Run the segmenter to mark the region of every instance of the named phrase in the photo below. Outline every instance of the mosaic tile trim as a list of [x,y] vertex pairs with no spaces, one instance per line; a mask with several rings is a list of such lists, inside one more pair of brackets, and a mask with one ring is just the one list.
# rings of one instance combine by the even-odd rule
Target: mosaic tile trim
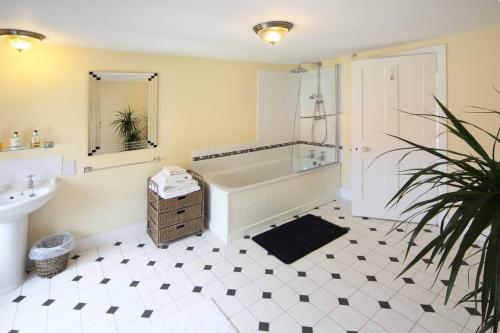
[[[297,141],[296,145],[297,144],[303,144],[317,146],[325,147],[330,148],[336,148],[337,146],[338,145],[331,144],[319,143],[304,141]],[[342,146],[338,146],[339,149],[342,149]]]
[[[199,156],[193,157],[191,161],[200,161],[204,160],[217,158],[224,157],[241,154],[272,149],[289,146],[293,145],[302,144],[317,146],[329,148],[336,148],[338,145],[331,144],[317,143],[305,141],[294,141],[290,142],[270,145],[261,146],[250,148],[219,153]],[[342,149],[342,146],[338,146],[339,149]]]

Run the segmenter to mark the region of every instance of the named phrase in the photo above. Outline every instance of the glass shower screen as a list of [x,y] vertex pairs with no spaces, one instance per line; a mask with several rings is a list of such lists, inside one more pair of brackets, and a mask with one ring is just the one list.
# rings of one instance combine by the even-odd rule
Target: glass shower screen
[[296,144],[292,146],[290,161],[293,172],[302,172],[315,168],[339,162],[340,136],[340,117],[341,103],[340,98],[341,64],[334,67],[328,67],[316,66],[305,71],[297,72],[296,76],[300,74],[295,114],[293,136]]

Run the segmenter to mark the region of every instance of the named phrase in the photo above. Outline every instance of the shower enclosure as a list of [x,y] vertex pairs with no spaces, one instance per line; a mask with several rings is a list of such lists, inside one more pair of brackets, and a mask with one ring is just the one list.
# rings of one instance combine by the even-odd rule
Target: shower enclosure
[[341,69],[340,65],[326,68],[319,62],[302,62],[290,71],[298,76],[297,85],[297,91],[293,122],[292,141],[297,143],[291,146],[290,163],[291,169],[295,172],[301,172],[339,162],[340,134],[340,91]]
[[257,232],[274,224],[280,223],[339,197],[340,187],[340,165],[335,163],[339,161],[339,117],[340,104],[339,95],[340,67],[323,67],[318,63],[309,64],[303,63],[292,72],[264,70],[258,72],[257,83],[257,143],[248,145],[225,147],[197,152],[193,156],[193,169],[202,175],[207,185],[206,190],[207,198],[206,213],[209,229],[224,241]]

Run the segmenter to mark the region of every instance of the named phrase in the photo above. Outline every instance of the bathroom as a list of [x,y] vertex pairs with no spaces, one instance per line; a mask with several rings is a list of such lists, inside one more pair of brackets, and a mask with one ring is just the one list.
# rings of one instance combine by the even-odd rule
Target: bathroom
[[[298,174],[300,179],[314,177],[320,164],[330,165],[318,169],[320,177],[328,176],[331,186],[316,194],[313,203],[304,193],[294,208],[280,211],[275,220],[262,221],[261,230],[338,197],[340,155],[336,144],[339,119],[337,112],[340,67],[311,64],[300,65],[309,70],[302,73],[291,73],[296,66],[214,60],[160,55],[153,55],[45,44],[41,42],[30,51],[14,52],[7,43],[0,45],[8,65],[2,68],[4,82],[16,79],[18,87],[23,87],[16,96],[14,90],[2,97],[5,122],[1,124],[3,148],[2,159],[4,182],[15,181],[23,185],[25,174],[34,173],[41,178],[57,177],[57,188],[49,202],[29,215],[28,249],[39,238],[62,231],[69,231],[76,240],[74,253],[87,253],[100,246],[126,240],[144,232],[144,224],[147,178],[155,174],[163,165],[172,164],[189,167],[203,175],[211,176],[214,170],[222,172],[229,166],[237,168],[245,158],[257,163],[279,159],[282,163],[275,168],[276,174]],[[88,115],[92,85],[88,72],[104,69],[108,72],[123,72],[124,68],[129,72],[157,73],[158,81],[157,147],[119,152],[89,153]],[[318,111],[329,115],[318,120],[316,145],[312,144],[310,119],[301,120],[301,107],[308,110],[303,116],[313,115],[315,101],[310,96],[317,93],[318,68],[322,75],[320,87],[326,109]],[[236,159],[210,159],[211,164],[201,156],[265,146],[273,148],[233,155]],[[42,147],[37,149],[23,149],[31,144],[31,135],[35,126],[39,133]],[[22,149],[9,150],[12,129],[19,132]],[[230,234],[214,236],[213,243],[222,246],[230,241]],[[272,96],[272,91],[278,92],[272,85],[288,88],[279,95]],[[32,91],[32,99],[19,99],[26,90]],[[42,148],[45,141],[53,141],[53,148]],[[329,122],[326,136],[323,122]],[[275,124],[284,130],[277,134]],[[297,165],[301,158],[309,163]],[[212,228],[207,216],[207,231]],[[286,113],[280,106],[286,102]],[[217,86],[209,83],[217,79]],[[264,175],[256,169],[256,176]],[[315,183],[321,179],[309,179]]]
[[[268,4],[258,0],[236,6],[229,1],[211,4],[154,2],[148,7],[128,1],[118,6],[96,2],[67,4],[57,1],[47,4],[6,0],[0,15],[0,195],[45,187],[51,191],[50,198],[18,220],[24,229],[16,229],[17,237],[3,235],[0,268],[15,266],[23,275],[0,294],[0,332],[170,332],[168,326],[176,324],[177,332],[204,332],[186,328],[186,314],[199,316],[192,323],[208,322],[207,315],[191,312],[204,305],[222,332],[473,332],[482,323],[473,304],[453,308],[462,295],[453,295],[445,306],[446,286],[422,265],[395,279],[405,266],[403,232],[390,232],[395,218],[377,213],[374,203],[378,196],[386,198],[387,177],[368,165],[379,151],[360,144],[358,107],[360,97],[358,65],[395,57],[435,55],[437,92],[456,113],[472,104],[495,109],[499,100],[491,86],[500,87],[499,40],[500,3],[483,0],[476,7],[463,0],[456,13],[469,18],[446,17],[444,25],[423,23],[430,14],[436,22],[448,13],[446,6],[425,1],[433,13],[412,2],[414,13],[388,0],[379,9],[366,1],[358,4],[318,1],[316,6],[275,1]],[[189,236],[158,245],[148,234],[148,180],[168,165],[194,171],[203,187],[203,228]],[[122,144],[101,148],[99,134],[102,124],[96,121],[97,100],[105,101],[95,87],[112,80],[144,83],[141,101],[148,113],[142,114],[145,140],[140,145],[121,149]],[[281,227],[310,214],[349,231],[289,264],[271,255],[253,237]],[[66,269],[52,278],[40,278],[28,252],[40,238],[66,231],[75,239]],[[10,45],[5,30],[15,29],[44,35],[22,52]],[[284,18],[286,34],[272,44],[257,26]],[[464,120],[475,121],[491,132],[496,131],[497,118],[459,113]],[[134,94],[121,92],[121,103],[111,106],[113,112],[133,103]],[[458,293],[470,291],[465,272],[456,281]],[[3,211],[13,199],[0,197],[0,225],[7,225]],[[455,149],[468,150],[459,141],[449,137],[446,144]],[[386,6],[394,6],[405,20],[387,14]],[[359,173],[368,168],[369,180],[359,186]],[[438,228],[431,224],[422,239],[438,234]],[[373,201],[359,201],[364,190]],[[375,92],[368,101],[378,106]],[[393,78],[390,69],[379,76]],[[379,138],[375,130],[362,133]],[[197,23],[183,29],[185,20]],[[102,16],[94,14],[95,7],[102,9]],[[367,119],[378,124],[379,116]],[[370,160],[360,158],[363,151]]]

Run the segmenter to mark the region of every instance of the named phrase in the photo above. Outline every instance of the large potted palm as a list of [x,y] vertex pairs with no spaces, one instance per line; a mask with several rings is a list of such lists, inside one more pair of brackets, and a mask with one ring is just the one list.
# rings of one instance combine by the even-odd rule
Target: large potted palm
[[[481,313],[481,324],[477,331],[481,333],[491,331],[497,333],[500,316],[500,162],[494,151],[499,143],[500,126],[496,133],[491,133],[471,123],[457,118],[437,99],[436,100],[444,115],[418,114],[410,114],[442,124],[449,133],[465,143],[470,152],[427,147],[400,137],[392,136],[407,144],[404,148],[396,149],[405,153],[403,157],[416,152],[424,152],[437,158],[436,162],[424,168],[419,168],[402,171],[409,179],[387,204],[389,208],[399,204],[409,193],[424,188],[446,188],[445,193],[426,200],[416,200],[405,209],[403,213],[407,218],[402,218],[395,223],[394,229],[418,215],[420,219],[409,232],[409,241],[406,256],[411,258],[401,275],[425,258],[428,265],[434,263],[436,270],[436,278],[441,273],[449,274],[445,302],[448,303],[458,275],[464,263],[471,256],[478,261],[469,264],[468,269],[474,273],[470,275],[471,291],[463,296],[459,302],[476,309]],[[412,251],[414,242],[421,233],[428,222],[439,218],[439,234],[415,255],[409,255]],[[485,134],[492,140],[493,149],[483,147],[469,130],[473,128]],[[492,116],[500,125],[500,111],[483,108],[476,108],[475,112]]]

